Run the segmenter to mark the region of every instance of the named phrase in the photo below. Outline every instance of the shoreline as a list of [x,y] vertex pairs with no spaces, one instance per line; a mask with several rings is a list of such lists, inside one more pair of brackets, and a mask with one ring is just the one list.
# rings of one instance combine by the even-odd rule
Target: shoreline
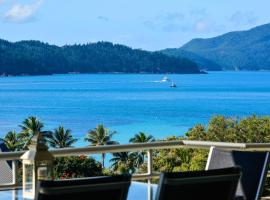
[[270,72],[270,70],[241,70],[237,71],[233,70],[221,70],[217,71],[216,70],[212,71],[202,71],[199,73],[147,73],[143,72],[139,73],[118,72],[109,72],[87,73],[69,73],[51,74],[30,74],[14,75],[10,74],[4,75],[0,75],[0,80],[1,78],[14,77],[28,77],[47,76],[52,76],[71,75],[202,75],[212,73],[219,73],[234,72],[232,73],[250,72],[257,73],[262,72],[266,72],[266,73]]
[[0,78],[13,77],[27,77],[44,76],[50,76],[67,75],[149,75],[162,75],[166,74],[177,75],[187,75],[204,74],[208,74],[208,72],[204,71],[199,72],[201,73],[147,73],[143,72],[139,73],[114,72],[109,72],[89,73],[69,73],[51,74],[32,74],[14,75],[10,74],[4,75],[0,75]]

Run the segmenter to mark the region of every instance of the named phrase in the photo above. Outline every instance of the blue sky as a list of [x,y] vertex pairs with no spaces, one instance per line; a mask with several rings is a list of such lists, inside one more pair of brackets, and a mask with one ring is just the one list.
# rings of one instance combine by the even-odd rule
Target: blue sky
[[12,41],[25,40],[31,39],[40,40],[54,44],[60,45],[101,41],[109,41],[124,44],[136,48],[140,48],[150,50],[156,50],[171,47],[179,47],[193,38],[203,37],[204,38],[211,37],[234,30],[244,30],[261,24],[270,23],[269,9],[270,5],[270,0],[163,0],[0,0],[0,38]]

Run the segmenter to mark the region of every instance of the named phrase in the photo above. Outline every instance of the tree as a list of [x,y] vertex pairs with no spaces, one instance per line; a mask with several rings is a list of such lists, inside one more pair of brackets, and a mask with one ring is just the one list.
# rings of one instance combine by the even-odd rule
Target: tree
[[[115,131],[111,132],[110,130],[106,128],[101,124],[100,125],[96,125],[98,126],[93,130],[90,130],[85,138],[85,141],[89,142],[93,146],[97,146],[108,145],[117,144],[117,142],[112,140],[113,135],[116,133]],[[105,165],[105,153],[102,153],[102,166],[104,169]]]
[[[154,137],[152,135],[148,135],[142,132],[137,133],[139,134],[135,134],[135,136],[130,139],[129,142],[134,143],[146,143],[155,141]],[[135,160],[134,159],[134,164],[138,167],[142,164],[144,163],[145,157],[146,152],[144,151],[138,151],[140,152],[135,152],[134,151],[133,156]]]
[[211,118],[207,126],[197,125],[189,130],[186,135],[187,139],[194,140],[214,141],[221,142],[258,143],[270,142],[270,118],[267,116],[259,117],[255,115],[240,119],[236,118],[229,117],[227,118],[223,116],[219,115]]
[[153,142],[155,140],[153,136],[152,135],[148,135],[143,132],[139,132],[138,134],[135,134],[135,136],[129,140],[129,142],[134,143],[142,143]]
[[14,131],[9,131],[6,135],[2,140],[3,140],[7,148],[11,151],[17,151],[21,150],[23,145],[20,139],[21,138],[17,136],[19,135]]
[[[200,124],[197,124],[186,133],[186,136],[180,137],[175,137],[165,139],[167,140],[188,140],[211,141],[219,142],[246,143],[270,143],[270,119],[268,116],[264,116],[260,117],[255,115],[243,118],[233,117],[227,117],[218,115],[212,117],[207,125],[204,126]],[[157,150],[154,156],[154,170],[161,171],[175,171],[198,170],[203,170],[205,167],[206,161],[208,154],[208,150],[194,149],[180,149],[161,150]]]
[[[153,167],[155,171],[166,172],[175,172],[183,171],[200,170],[204,170],[207,155],[207,151],[198,149],[182,148],[177,148],[175,149],[168,149],[156,150],[153,155],[154,163]],[[165,139],[165,141],[169,141],[182,140],[187,138],[185,137],[177,137],[173,136]]]
[[102,175],[102,169],[101,164],[94,159],[90,157],[87,157],[83,155],[79,156],[71,156],[67,157],[55,158],[54,163],[54,175],[55,179],[79,178],[83,177],[100,176]]
[[29,117],[23,121],[21,125],[18,126],[23,130],[21,130],[20,137],[24,143],[23,149],[27,149],[30,143],[32,138],[36,135],[40,133],[41,134],[45,137],[52,133],[49,131],[43,131],[43,127],[44,127],[43,123],[36,118],[37,117],[31,116]]
[[110,159],[111,167],[114,171],[119,171],[121,175],[122,174],[131,174],[135,172],[134,162],[134,158],[132,153],[126,152],[120,152],[118,153],[113,153],[113,158]]
[[63,148],[72,147],[72,145],[78,140],[74,138],[73,137],[70,129],[66,129],[66,131],[63,126],[59,126],[58,128],[54,129],[54,132],[46,137],[46,139],[50,146],[54,148]]

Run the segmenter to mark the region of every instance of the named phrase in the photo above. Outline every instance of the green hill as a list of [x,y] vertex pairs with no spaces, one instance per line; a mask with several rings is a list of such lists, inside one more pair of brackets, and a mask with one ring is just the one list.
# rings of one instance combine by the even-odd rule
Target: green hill
[[140,50],[130,48],[126,46],[104,42],[93,43],[81,45],[69,45],[60,47],[37,41],[31,41],[9,42],[4,40],[0,40],[0,74],[13,75],[29,74],[30,75],[56,74],[73,72],[80,73],[200,73],[200,72],[196,64],[188,59],[171,57],[158,52],[151,52]]
[[218,71],[222,70],[221,66],[214,62],[208,59],[202,57],[194,53],[180,49],[181,48],[168,48],[170,49],[166,49],[159,52],[161,52],[167,55],[182,58],[186,58],[191,60],[196,63],[201,70],[214,71]]
[[181,50],[188,51],[215,62],[221,66],[226,69],[235,69],[235,68],[247,70],[270,70],[270,24],[265,24],[251,29],[246,31],[242,31],[232,32],[216,37],[207,39],[196,39],[192,40],[183,46],[182,45]]

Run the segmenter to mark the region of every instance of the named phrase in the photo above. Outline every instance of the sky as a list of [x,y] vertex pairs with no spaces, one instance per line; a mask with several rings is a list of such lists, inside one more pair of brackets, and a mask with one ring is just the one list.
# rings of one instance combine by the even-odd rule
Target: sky
[[85,43],[101,41],[108,41],[146,50],[158,50],[166,48],[174,48],[179,47],[194,38],[207,38],[216,36],[230,31],[245,30],[263,24],[270,22],[270,16],[269,12],[270,0],[158,0],[0,0],[0,38],[11,41],[28,40],[39,40],[53,44],[59,45]]

